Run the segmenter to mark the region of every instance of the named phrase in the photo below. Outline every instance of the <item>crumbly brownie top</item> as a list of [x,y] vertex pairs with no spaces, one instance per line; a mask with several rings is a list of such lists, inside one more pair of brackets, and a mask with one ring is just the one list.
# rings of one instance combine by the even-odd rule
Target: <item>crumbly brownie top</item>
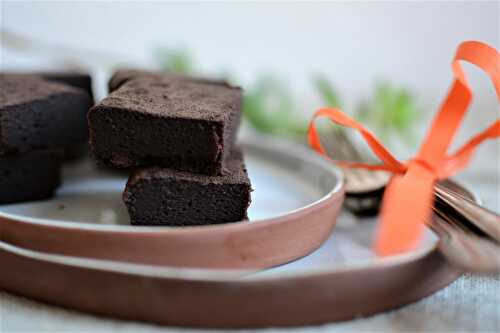
[[128,80],[106,98],[93,108],[111,108],[143,113],[161,117],[218,121],[224,121],[230,117],[232,113],[237,112],[241,102],[241,89],[237,87],[194,82],[186,80],[174,80],[162,77],[141,77]]
[[117,89],[126,82],[132,79],[141,78],[148,78],[170,80],[180,80],[192,82],[197,83],[202,83],[220,85],[224,86],[231,87],[228,83],[222,80],[217,80],[204,78],[194,77],[187,75],[180,74],[176,73],[166,72],[157,72],[134,69],[121,69],[116,71],[110,79],[108,83],[108,87],[110,92],[111,92]]
[[126,82],[132,79],[141,78],[159,78],[162,76],[158,73],[149,71],[132,69],[122,69],[115,71],[113,75],[110,79],[108,83],[109,93],[117,89],[121,86]]
[[137,169],[129,180],[127,185],[133,185],[144,180],[166,179],[192,181],[204,184],[245,184],[250,186],[250,182],[244,162],[242,153],[239,149],[235,148],[231,153],[225,164],[227,171],[223,176],[208,176],[157,167],[146,167]]
[[49,82],[37,76],[8,74],[0,74],[0,106],[2,108],[21,104],[47,98],[54,95],[58,95],[68,93],[74,93],[83,94],[84,92],[79,89],[67,86],[67,85],[59,83]]

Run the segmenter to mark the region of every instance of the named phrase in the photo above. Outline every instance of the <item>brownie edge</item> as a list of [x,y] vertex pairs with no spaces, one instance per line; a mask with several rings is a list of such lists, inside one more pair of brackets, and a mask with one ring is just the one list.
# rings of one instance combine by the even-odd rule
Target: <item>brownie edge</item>
[[157,167],[148,167],[135,170],[130,176],[123,194],[123,199],[128,210],[132,225],[181,226],[217,224],[243,221],[247,219],[247,209],[251,201],[250,194],[252,190],[241,152],[235,149],[226,161],[227,173],[221,176],[209,176]]

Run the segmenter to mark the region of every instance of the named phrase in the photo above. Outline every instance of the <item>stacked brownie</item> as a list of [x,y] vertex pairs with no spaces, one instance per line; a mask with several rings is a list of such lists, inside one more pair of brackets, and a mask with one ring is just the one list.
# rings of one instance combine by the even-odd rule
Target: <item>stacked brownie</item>
[[46,71],[45,72],[23,73],[5,73],[9,76],[14,76],[24,78],[36,77],[50,81],[59,83],[84,90],[91,98],[93,101],[92,81],[91,77],[88,73],[65,71],[66,72],[56,71],[54,72]]
[[[89,74],[80,72],[58,71],[45,71],[47,72],[24,73],[9,73],[10,76],[22,77],[26,78],[33,77],[37,77],[49,81],[56,82],[80,89],[84,90],[91,98],[91,105],[93,105],[94,101],[91,76]],[[89,150],[88,147],[88,135],[85,140],[64,148],[64,161],[71,161],[78,160],[88,155]],[[87,122],[86,117],[79,117],[79,120],[83,126],[87,127]]]
[[128,70],[117,72],[109,81],[110,95],[92,108],[88,115],[91,147],[96,160],[101,164],[117,168],[131,169],[130,177],[122,197],[128,209],[132,225],[197,225],[236,222],[246,219],[246,211],[249,204],[251,188],[241,153],[234,143],[240,120],[242,90],[222,82],[177,75]]
[[41,75],[29,74],[0,74],[0,203],[7,203],[43,199],[52,196],[60,182],[60,167],[66,152],[86,143],[88,136],[86,121],[86,114],[92,103],[92,98],[88,91],[64,82],[62,78],[54,81]]

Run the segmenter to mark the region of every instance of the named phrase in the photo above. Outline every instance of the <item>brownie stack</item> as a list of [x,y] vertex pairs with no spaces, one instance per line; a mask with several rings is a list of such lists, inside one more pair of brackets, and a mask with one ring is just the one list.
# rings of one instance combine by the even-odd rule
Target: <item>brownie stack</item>
[[[32,200],[44,199],[52,196],[60,182],[60,170],[66,152],[72,152],[83,145],[88,139],[88,133],[86,121],[86,114],[92,103],[90,88],[90,77],[83,74],[64,74],[60,73],[51,78],[44,76],[49,74],[0,74],[0,203],[8,203]],[[80,87],[82,81],[86,81],[88,77],[88,90]]]
[[250,202],[251,188],[241,153],[234,143],[240,121],[242,90],[223,82],[178,75],[129,70],[115,72],[109,83],[110,95],[92,108],[88,114],[91,148],[98,163],[113,167],[131,170],[123,196],[133,225],[198,225],[237,222],[247,218],[246,211]]

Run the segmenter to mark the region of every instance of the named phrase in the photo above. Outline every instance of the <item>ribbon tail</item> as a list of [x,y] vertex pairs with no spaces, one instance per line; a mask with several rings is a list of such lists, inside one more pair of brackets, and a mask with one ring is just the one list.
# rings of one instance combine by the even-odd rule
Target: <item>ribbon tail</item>
[[[420,165],[412,164],[405,175],[395,175],[385,192],[381,214],[381,223],[378,229],[378,236],[376,240],[375,248],[378,254],[384,256],[399,254],[416,248],[419,243],[423,233],[425,221],[430,218],[434,195],[433,188],[436,176]],[[415,222],[415,218],[421,220]]]

